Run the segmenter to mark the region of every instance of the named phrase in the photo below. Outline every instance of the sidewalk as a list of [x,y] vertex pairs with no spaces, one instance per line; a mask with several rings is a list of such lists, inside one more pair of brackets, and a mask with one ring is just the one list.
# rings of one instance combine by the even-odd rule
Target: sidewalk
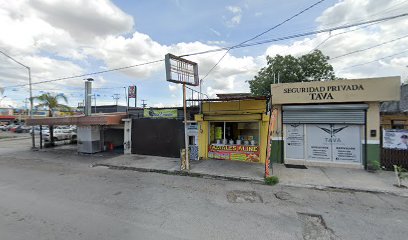
[[122,155],[117,157],[98,162],[92,165],[95,166],[104,166],[116,169],[125,169],[146,172],[155,172],[169,174],[186,175],[198,177],[207,177],[227,180],[263,182],[264,166],[260,164],[232,161],[212,160],[190,161],[190,171],[180,171],[180,159],[154,156],[138,155]]
[[[399,188],[394,186],[395,182],[395,176],[393,172],[379,171],[375,173],[371,173],[360,169],[352,169],[329,167],[309,167],[306,169],[299,169],[287,168],[282,164],[273,164],[273,175],[279,176],[279,184],[285,186],[299,187],[319,189],[331,189],[393,194],[399,196],[408,197],[408,189]],[[154,172],[167,174],[182,175],[240,181],[248,181],[258,183],[264,183],[264,165],[251,163],[234,161],[212,160],[191,161],[190,165],[191,167],[190,171],[180,171],[180,160],[177,158],[171,158],[141,155],[121,155],[119,156],[96,162],[93,166],[103,166],[115,169],[121,169],[145,172]]]
[[[360,169],[353,169],[329,167],[309,167],[306,169],[301,169],[287,168],[282,164],[273,164],[273,174],[279,177],[280,184],[288,186],[313,188],[320,189],[333,189],[359,191],[387,193],[401,196],[408,197],[408,189],[395,187],[396,180],[394,172],[386,171],[378,171],[373,173]],[[408,182],[403,183],[407,186]]]

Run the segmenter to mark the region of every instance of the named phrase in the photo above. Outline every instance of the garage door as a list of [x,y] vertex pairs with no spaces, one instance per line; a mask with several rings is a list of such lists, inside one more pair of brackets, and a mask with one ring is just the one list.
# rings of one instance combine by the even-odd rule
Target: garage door
[[283,123],[288,124],[301,124],[299,123],[308,124],[326,123],[329,124],[365,124],[365,111],[369,106],[366,104],[326,104],[322,105],[299,105],[283,106]]
[[351,163],[361,164],[362,160],[361,134],[365,121],[365,111],[369,106],[366,104],[326,104],[324,105],[301,105],[283,106],[283,112],[282,116],[285,129],[285,160],[300,160],[322,162]]

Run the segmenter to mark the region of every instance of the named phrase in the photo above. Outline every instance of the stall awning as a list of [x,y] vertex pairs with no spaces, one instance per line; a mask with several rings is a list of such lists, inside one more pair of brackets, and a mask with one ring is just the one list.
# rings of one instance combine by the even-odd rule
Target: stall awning
[[15,116],[10,116],[6,115],[8,116],[0,115],[0,120],[14,120],[15,118]]
[[41,118],[27,119],[26,124],[31,126],[36,125],[116,125],[121,124],[123,119],[127,117],[127,113],[114,113],[110,114],[97,114],[90,116],[86,116],[82,115],[78,116],[60,117],[51,117]]
[[262,114],[253,114],[229,115],[206,115],[204,114],[203,120],[206,121],[257,121],[262,120]]

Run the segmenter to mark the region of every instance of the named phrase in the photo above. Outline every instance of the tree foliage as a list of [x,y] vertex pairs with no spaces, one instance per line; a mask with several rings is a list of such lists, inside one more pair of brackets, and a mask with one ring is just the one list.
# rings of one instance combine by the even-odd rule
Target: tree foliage
[[274,84],[274,78],[277,84],[278,78],[280,83],[287,83],[298,82],[313,81],[332,80],[336,79],[333,68],[328,62],[329,57],[325,56],[320,50],[314,50],[313,52],[297,57],[290,55],[283,56],[277,55],[274,57],[267,56],[267,67],[262,68],[254,78],[255,79],[249,81],[251,93],[255,95],[270,95],[270,88],[271,84]]
[[[45,93],[36,97],[33,97],[34,101],[38,101],[39,103],[35,106],[38,107],[44,107],[48,109],[48,117],[52,117],[54,112],[57,110],[66,110],[70,111],[72,109],[68,106],[60,103],[61,100],[66,103],[68,102],[67,98],[63,93],[57,94]],[[51,124],[49,127],[51,144],[54,144],[53,130],[53,126]]]

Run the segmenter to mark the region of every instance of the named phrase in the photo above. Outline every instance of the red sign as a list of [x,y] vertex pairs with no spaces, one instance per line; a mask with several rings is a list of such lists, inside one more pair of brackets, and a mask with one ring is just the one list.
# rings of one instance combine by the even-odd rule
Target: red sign
[[259,155],[259,146],[236,145],[209,145],[208,157],[213,159],[232,160],[251,162],[260,162]]
[[136,86],[129,86],[128,91],[128,98],[136,98],[136,92],[137,90]]

